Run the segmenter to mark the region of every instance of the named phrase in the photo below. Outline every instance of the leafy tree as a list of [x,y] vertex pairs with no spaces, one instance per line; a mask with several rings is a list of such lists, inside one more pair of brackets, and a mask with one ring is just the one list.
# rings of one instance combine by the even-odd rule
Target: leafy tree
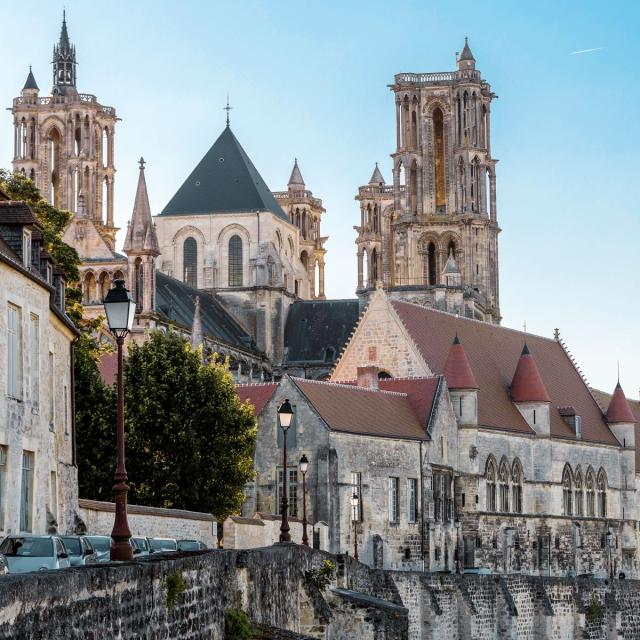
[[126,389],[127,466],[131,485],[131,501],[146,505],[209,512],[222,519],[238,510],[242,503],[244,484],[253,477],[252,457],[256,434],[256,423],[251,407],[240,402],[227,366],[219,362],[203,364],[201,352],[193,350],[184,338],[173,332],[152,332],[143,345],[131,345],[125,367]]

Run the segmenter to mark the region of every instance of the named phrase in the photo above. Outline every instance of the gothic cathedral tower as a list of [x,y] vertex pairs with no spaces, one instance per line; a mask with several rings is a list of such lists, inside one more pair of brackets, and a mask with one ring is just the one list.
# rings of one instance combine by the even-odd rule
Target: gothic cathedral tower
[[393,154],[393,185],[386,185],[377,165],[369,184],[361,187],[356,198],[361,204],[361,224],[357,227],[358,267],[358,294],[363,297],[380,281],[391,296],[493,323],[500,322],[498,276],[498,227],[496,209],[495,164],[490,148],[490,107],[494,94],[475,66],[475,60],[465,38],[465,46],[457,61],[457,71],[419,74],[401,72],[390,87],[395,94],[397,150]]
[[53,87],[49,96],[39,97],[39,89],[31,69],[19,97],[13,100],[12,112],[14,117],[15,137],[13,168],[31,178],[45,198],[57,207],[86,215],[91,219],[110,248],[114,250],[116,229],[114,225],[113,194],[115,169],[113,148],[116,117],[115,109],[100,104],[94,95],[78,93],[76,86],[76,53],[68,35],[66,17],[63,18],[59,41],[53,50]]

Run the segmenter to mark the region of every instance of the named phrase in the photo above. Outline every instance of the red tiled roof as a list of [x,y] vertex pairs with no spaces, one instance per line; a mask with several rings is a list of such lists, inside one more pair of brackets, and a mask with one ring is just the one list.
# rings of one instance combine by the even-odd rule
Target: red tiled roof
[[383,437],[390,437],[428,440],[425,415],[431,411],[437,388],[438,378],[380,380],[381,387],[406,389],[403,393],[387,390],[374,390],[353,385],[314,381],[298,378],[291,378],[329,428],[336,431]]
[[254,384],[236,385],[236,391],[240,399],[244,404],[247,400],[254,406],[254,415],[259,416],[273,395],[278,385],[275,383],[258,383]]
[[536,362],[525,343],[512,380],[511,387],[511,397],[514,402],[551,402],[537,367]]
[[636,422],[636,418],[632,411],[619,382],[618,381],[606,412],[607,420],[610,423],[632,423]]
[[456,335],[450,348],[443,370],[447,384],[450,389],[477,389],[478,385],[471,369],[463,347],[456,333]]
[[558,437],[575,438],[575,432],[561,417],[557,407],[571,405],[582,418],[583,440],[618,445],[617,441],[605,423],[602,412],[559,342],[487,323],[457,317],[446,313],[409,303],[392,300],[392,305],[428,364],[434,372],[443,372],[452,337],[458,333],[475,376],[479,382],[478,401],[479,423],[484,426],[527,433],[534,433],[510,399],[509,388],[525,339],[535,357],[540,374],[551,399],[551,435]]

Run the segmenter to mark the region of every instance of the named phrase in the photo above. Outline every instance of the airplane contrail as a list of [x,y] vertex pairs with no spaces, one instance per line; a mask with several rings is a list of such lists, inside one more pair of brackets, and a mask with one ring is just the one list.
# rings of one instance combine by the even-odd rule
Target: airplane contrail
[[607,47],[597,47],[595,48],[589,48],[587,49],[574,51],[569,54],[571,55],[576,55],[604,50]]

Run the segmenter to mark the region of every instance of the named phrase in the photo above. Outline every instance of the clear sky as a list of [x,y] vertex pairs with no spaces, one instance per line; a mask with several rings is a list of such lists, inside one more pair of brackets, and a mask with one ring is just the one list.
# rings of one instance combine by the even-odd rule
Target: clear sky
[[[395,73],[454,70],[456,53],[467,34],[479,68],[500,98],[492,106],[492,152],[500,161],[497,171],[502,323],[551,337],[556,326],[592,384],[610,392],[615,384],[617,360],[626,394],[637,399],[640,385],[639,206],[638,166],[640,85],[638,81],[640,2],[563,0],[524,2],[335,1],[154,2],[112,0],[108,5],[66,0],[69,34],[78,51],[78,90],[97,95],[101,103],[115,107],[121,119],[116,132],[116,222],[124,229],[132,209],[139,156],[145,156],[152,211],[159,212],[224,128],[226,93],[230,92],[232,128],[272,190],[284,189],[296,155],[307,185],[327,206],[322,231],[327,236],[327,294],[331,297],[354,297],[356,273],[354,224],[358,224],[357,187],[367,182],[377,160],[388,182],[395,137],[394,99],[387,87]],[[8,107],[24,83],[30,63],[43,94],[51,89],[51,49],[58,37],[63,4],[0,0],[3,23],[0,51],[2,66],[1,103]],[[10,166],[13,142],[11,116],[0,117],[0,166]]]

